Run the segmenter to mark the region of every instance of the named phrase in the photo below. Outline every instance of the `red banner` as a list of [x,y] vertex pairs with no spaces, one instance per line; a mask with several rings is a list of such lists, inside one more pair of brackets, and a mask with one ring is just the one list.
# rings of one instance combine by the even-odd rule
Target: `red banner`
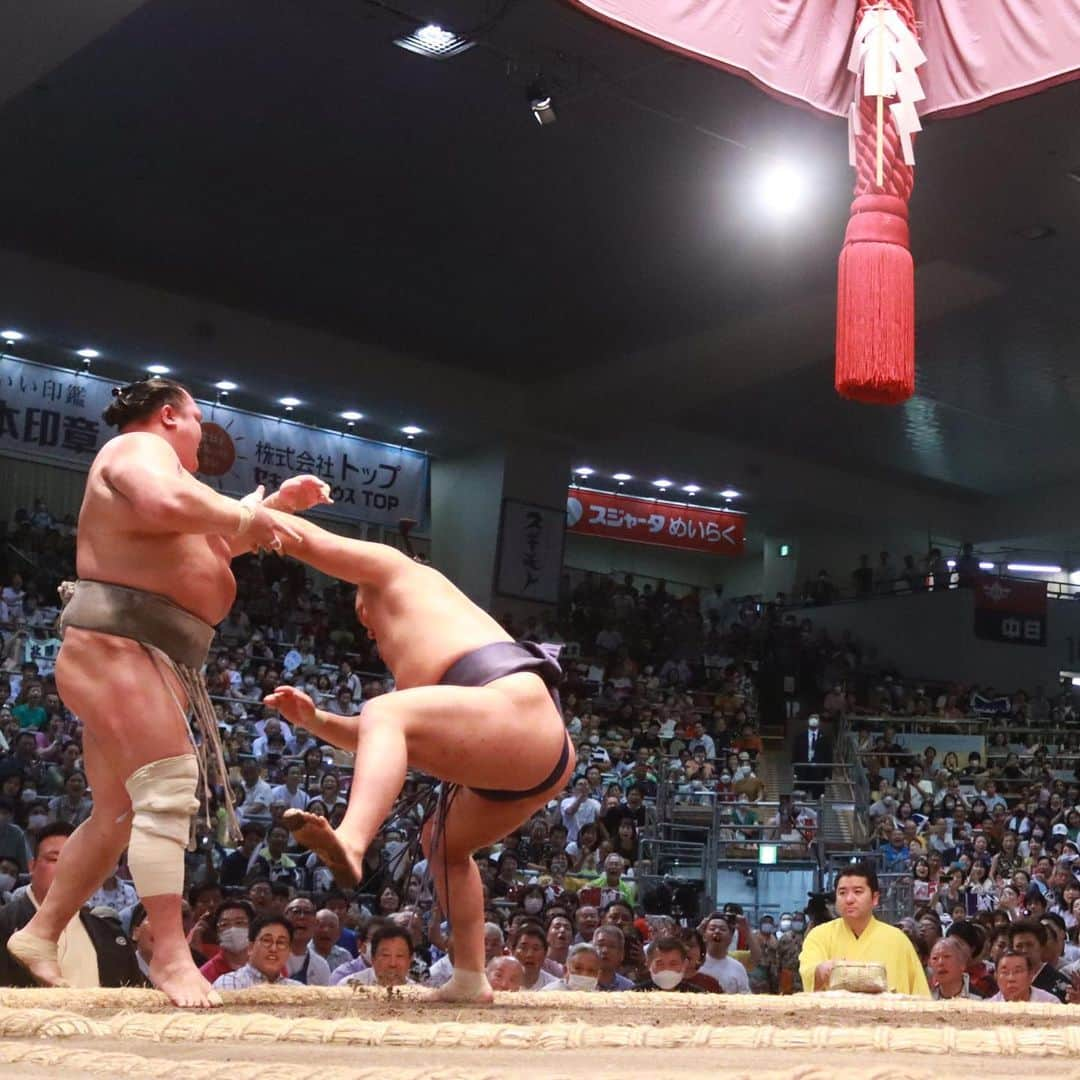
[[1041,646],[1046,646],[1047,585],[1042,581],[1029,581],[980,575],[978,579],[975,598],[975,636],[984,639],[1008,643]]
[[731,556],[742,555],[745,541],[745,515],[717,510],[570,487],[567,505],[567,528],[568,532],[619,540]]

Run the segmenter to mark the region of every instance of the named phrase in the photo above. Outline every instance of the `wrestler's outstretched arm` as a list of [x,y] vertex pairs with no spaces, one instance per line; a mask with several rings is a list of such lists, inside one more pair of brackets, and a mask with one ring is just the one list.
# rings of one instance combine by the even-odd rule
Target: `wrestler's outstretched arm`
[[285,552],[317,569],[327,575],[350,583],[380,586],[396,575],[417,565],[404,554],[385,544],[357,540],[332,533],[302,518],[282,515],[272,511],[275,518],[288,525],[299,535],[299,541],[286,537]]
[[[259,485],[256,490],[240,500],[241,505],[253,508],[259,504],[264,508],[292,515],[319,505],[332,504],[329,485],[317,477],[309,474],[287,478],[271,496],[264,496],[264,485]],[[252,543],[245,534],[229,537],[231,557],[252,552]]]
[[150,433],[130,432],[116,437],[101,453],[109,454],[102,467],[101,478],[110,489],[128,502],[139,521],[140,528],[149,533],[217,534],[227,537],[243,535],[249,548],[278,546],[287,538],[293,548],[299,544],[299,534],[293,530],[288,515],[275,516],[259,504],[244,504],[220,494],[196,479],[184,469],[176,453],[164,439]]

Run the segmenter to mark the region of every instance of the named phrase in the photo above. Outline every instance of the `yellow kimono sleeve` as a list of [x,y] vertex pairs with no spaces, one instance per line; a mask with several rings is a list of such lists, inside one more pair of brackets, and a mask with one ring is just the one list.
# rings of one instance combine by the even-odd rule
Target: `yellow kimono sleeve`
[[825,932],[830,924],[825,924],[814,928],[805,936],[799,959],[799,969],[804,991],[809,992],[815,990],[815,973],[817,966],[830,958],[828,954],[828,945]]

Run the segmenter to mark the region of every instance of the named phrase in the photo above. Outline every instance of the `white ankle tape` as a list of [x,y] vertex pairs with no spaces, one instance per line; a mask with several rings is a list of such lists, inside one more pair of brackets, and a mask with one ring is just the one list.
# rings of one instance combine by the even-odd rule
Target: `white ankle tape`
[[485,971],[471,971],[455,967],[450,982],[446,985],[452,985],[453,990],[463,995],[473,996],[490,987]]
[[141,897],[182,893],[184,877],[183,853],[189,839],[191,818],[198,810],[197,790],[199,773],[197,759],[192,753],[151,762],[132,773],[125,782],[132,804],[133,814],[131,837],[128,850],[128,862],[137,891]]

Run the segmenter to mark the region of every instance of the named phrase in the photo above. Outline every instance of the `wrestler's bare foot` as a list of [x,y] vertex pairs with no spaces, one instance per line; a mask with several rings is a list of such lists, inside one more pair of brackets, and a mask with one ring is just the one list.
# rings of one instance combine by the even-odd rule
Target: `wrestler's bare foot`
[[361,880],[363,865],[363,853],[351,853],[342,843],[337,834],[325,818],[295,809],[288,809],[282,816],[282,822],[301,846],[315,852],[331,872],[338,886],[345,889],[355,888]]
[[154,986],[165,993],[174,1005],[184,1008],[208,1008],[222,1005],[222,1000],[219,994],[210,988],[210,984],[193,964],[190,957],[172,962],[159,962],[156,957],[150,963],[150,978]]
[[493,1000],[493,991],[484,973],[456,972],[446,984],[430,992],[429,1001],[464,1002],[474,1004],[491,1004]]
[[57,988],[66,988],[70,985],[62,976],[58,959],[58,946],[56,942],[30,934],[25,928],[11,935],[7,943],[7,948],[11,956],[42,986]]

